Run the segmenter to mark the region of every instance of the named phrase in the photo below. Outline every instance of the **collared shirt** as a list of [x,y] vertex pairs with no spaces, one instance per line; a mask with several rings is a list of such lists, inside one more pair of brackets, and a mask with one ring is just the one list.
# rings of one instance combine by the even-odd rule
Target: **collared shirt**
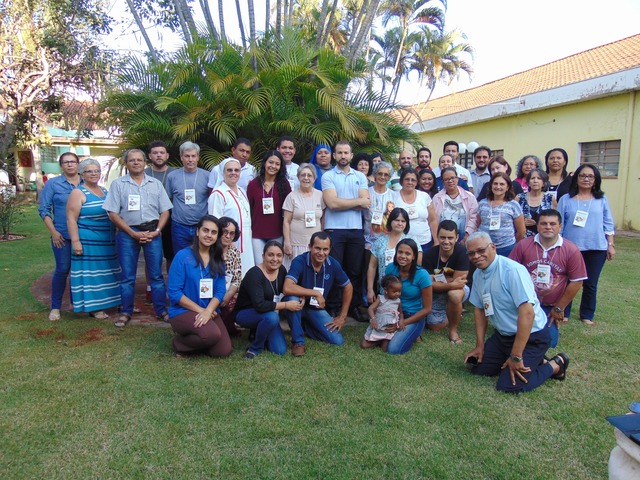
[[[606,251],[608,248],[608,241],[605,235],[613,235],[615,232],[614,221],[606,195],[599,199],[594,198],[586,201],[577,199],[568,195],[563,195],[558,202],[557,210],[562,214],[563,222],[561,234],[564,238],[569,239],[575,243],[581,251],[590,250],[595,250]],[[579,211],[588,212],[585,226],[582,227],[574,225],[575,218]]]
[[[586,267],[581,253],[575,244],[559,235],[557,240],[548,250],[541,244],[538,234],[533,237],[528,237],[518,242],[508,257],[523,265],[530,274],[538,297],[542,305],[550,306],[555,304],[563,295],[569,282],[583,281],[587,279]],[[544,282],[540,282],[537,275],[537,265],[549,265],[549,278]]]
[[534,320],[530,334],[542,330],[546,326],[547,318],[541,307],[528,271],[524,266],[506,257],[496,255],[494,260],[485,270],[477,269],[473,275],[473,284],[470,297],[471,302],[476,308],[484,309],[483,295],[490,294],[493,314],[488,317],[490,322],[501,335],[508,336],[517,335],[519,308],[523,303],[531,303],[534,310]]
[[[469,170],[462,166],[457,163],[453,165],[457,173],[458,177],[463,176],[467,178],[466,182],[469,188],[473,188],[475,192],[476,188],[475,183]],[[433,172],[437,178],[441,178],[441,171],[440,167],[434,167]]]
[[[172,205],[166,192],[160,181],[145,175],[140,185],[128,175],[125,175],[113,181],[104,203],[103,207],[106,211],[115,213],[119,215],[127,225],[137,225],[159,219],[161,213],[171,209]],[[129,210],[129,206],[131,195],[138,195],[140,199],[140,210]]]
[[[248,185],[251,180],[258,175],[254,166],[247,161],[241,168],[240,178],[239,179],[237,185],[241,187],[246,191]],[[225,159],[217,165],[212,168],[208,180],[208,187],[211,189],[215,189],[223,183],[224,177],[220,167],[225,163]]]
[[299,169],[299,165],[293,162],[286,166],[286,172],[289,183],[292,191],[299,187],[299,181],[297,177],[297,173]]
[[475,196],[478,198],[485,184],[489,182],[491,175],[487,167],[483,173],[479,174],[477,173],[477,169],[475,169],[470,172],[473,183]]
[[[324,174],[322,178],[322,190],[336,189],[337,198],[348,199],[355,199],[359,197],[362,190],[368,191],[368,182],[364,174],[351,168],[347,172],[341,171],[338,167],[334,167],[332,170]],[[334,210],[326,207],[324,229],[363,229],[363,225],[362,210],[358,209],[338,210]]]
[[74,184],[70,183],[65,175],[60,175],[47,181],[41,193],[38,212],[43,221],[47,216],[52,219],[55,229],[65,238],[69,239],[66,217],[66,207],[68,199],[72,191],[77,188]]
[[[173,204],[172,221],[185,225],[192,226],[196,225],[203,216],[207,214],[207,203],[209,195],[209,190],[207,185],[209,173],[205,169],[198,168],[193,172],[187,172],[183,168],[175,170],[168,175],[166,183],[166,190]],[[185,197],[185,190],[195,190],[195,204],[186,204]]]
[[351,282],[340,264],[335,258],[328,256],[318,272],[316,271],[312,263],[310,252],[306,252],[293,259],[289,271],[286,276],[300,286],[306,289],[323,288],[324,290],[323,296],[326,298],[334,283],[343,288]]

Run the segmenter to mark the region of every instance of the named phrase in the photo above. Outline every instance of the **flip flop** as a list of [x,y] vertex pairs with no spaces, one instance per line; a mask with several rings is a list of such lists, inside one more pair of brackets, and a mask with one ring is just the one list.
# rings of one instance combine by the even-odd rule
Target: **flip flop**
[[596,324],[596,322],[592,320],[586,319],[581,319],[581,322],[586,325],[593,326],[597,325]]
[[169,323],[169,317],[170,319],[168,312],[163,312],[162,314],[158,315],[157,314],[157,319],[163,322],[168,323]]
[[459,337],[455,339],[453,339],[450,337],[448,337],[450,342],[453,344],[458,345],[463,343],[463,340]]
[[61,317],[59,309],[52,309],[50,312],[48,317],[50,321],[59,321]]
[[117,328],[122,328],[126,326],[129,322],[131,319],[131,315],[126,313],[120,313],[118,317],[118,318],[114,324]]
[[89,315],[90,317],[95,318],[101,320],[105,320],[109,318],[109,316],[106,312],[102,311],[98,311],[96,312],[90,312]]

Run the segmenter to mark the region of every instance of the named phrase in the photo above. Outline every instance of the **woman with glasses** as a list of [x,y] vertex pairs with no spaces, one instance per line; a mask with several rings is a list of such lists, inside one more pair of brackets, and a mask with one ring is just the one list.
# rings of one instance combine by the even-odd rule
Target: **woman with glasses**
[[79,157],[74,153],[68,152],[61,154],[58,160],[62,170],[62,175],[53,178],[45,184],[40,197],[39,213],[51,235],[51,243],[55,259],[55,269],[52,280],[51,305],[49,316],[50,321],[60,320],[60,311],[64,292],[71,264],[71,243],[67,226],[66,211],[67,201],[71,193],[82,181],[78,172]]
[[[616,254],[614,243],[615,226],[608,200],[601,188],[601,175],[597,167],[591,164],[584,164],[577,168],[572,178],[568,194],[561,197],[558,203],[558,209],[563,217],[562,236],[575,243],[581,251],[587,269],[588,279],[583,282],[582,296],[580,305],[579,318],[584,324],[595,325],[594,318],[596,307],[597,288],[599,277],[606,260],[613,260]],[[570,309],[570,305],[565,311],[565,317]]]
[[219,235],[222,247],[222,256],[225,263],[225,280],[226,292],[220,304],[221,317],[226,328],[231,337],[235,337],[240,335],[239,331],[236,327],[232,316],[232,312],[235,306],[237,295],[242,279],[242,270],[241,255],[234,243],[240,237],[240,231],[237,222],[233,219],[229,217],[222,217],[219,219],[220,231]]
[[313,165],[303,162],[299,167],[297,174],[299,187],[288,195],[283,205],[284,221],[283,225],[284,243],[284,265],[288,270],[292,259],[307,251],[311,236],[315,233],[323,230],[323,216],[325,205],[321,191],[313,186],[316,181],[317,171]]
[[441,173],[444,189],[438,193],[433,198],[433,202],[436,215],[439,223],[445,220],[451,220],[455,222],[460,233],[458,242],[464,245],[468,236],[476,230],[476,223],[478,208],[478,204],[475,195],[458,186],[458,176],[454,167],[446,167]]
[[386,226],[388,214],[395,206],[395,199],[396,193],[386,186],[393,172],[393,168],[388,162],[380,162],[373,167],[373,176],[375,180],[374,184],[368,188],[371,201],[371,205],[369,209],[364,212],[364,225],[365,245],[368,250],[378,237],[388,232]]
[[538,233],[537,224],[539,213],[545,210],[556,207],[556,202],[554,194],[548,191],[548,176],[544,170],[538,168],[534,168],[528,173],[524,179],[528,187],[527,192],[517,195],[517,200],[521,207],[523,212],[526,231],[526,237],[533,236]]
[[101,166],[97,160],[89,158],[79,164],[78,170],[84,182],[69,195],[66,210],[67,224],[72,251],[71,260],[71,288],[74,312],[89,312],[90,316],[100,319],[106,319],[110,316],[102,310],[120,305],[121,301],[118,277],[120,270],[116,254],[114,226],[103,207],[107,190],[98,185],[101,175]]

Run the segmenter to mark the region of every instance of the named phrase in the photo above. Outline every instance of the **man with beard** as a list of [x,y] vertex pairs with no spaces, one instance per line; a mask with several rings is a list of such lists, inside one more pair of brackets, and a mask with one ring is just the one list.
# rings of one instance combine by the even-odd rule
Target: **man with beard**
[[492,153],[490,148],[486,146],[480,146],[474,150],[474,158],[475,168],[470,173],[474,187],[475,196],[478,198],[485,184],[489,182],[491,175],[488,166]]

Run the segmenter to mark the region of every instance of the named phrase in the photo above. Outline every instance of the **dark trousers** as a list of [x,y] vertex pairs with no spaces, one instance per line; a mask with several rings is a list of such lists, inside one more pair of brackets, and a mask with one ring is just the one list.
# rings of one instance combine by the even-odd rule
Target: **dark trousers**
[[[583,281],[582,290],[582,294],[579,312],[579,319],[584,320],[593,320],[595,315],[597,294],[597,287],[600,275],[606,261],[608,251],[596,250],[581,251],[586,268],[588,278]],[[572,302],[565,308],[565,316],[568,317],[572,306]]]
[[202,326],[197,328],[194,326],[196,313],[192,311],[188,311],[169,319],[173,330],[176,334],[173,340],[173,348],[176,353],[185,354],[189,354],[202,353],[212,357],[228,357],[232,352],[232,343],[230,338],[220,316],[217,315]]
[[551,365],[542,363],[550,342],[550,335],[547,327],[530,335],[523,353],[523,362],[525,366],[531,368],[530,372],[523,374],[528,383],[525,383],[516,376],[515,378],[516,384],[512,386],[509,368],[501,369],[502,365],[509,358],[516,336],[504,336],[496,332],[485,342],[483,361],[472,368],[472,373],[478,375],[494,376],[499,375],[496,386],[496,390],[512,393],[531,391],[541,385],[553,375],[553,369]]
[[[359,307],[362,303],[362,277],[364,272],[362,270],[365,246],[363,231],[362,229],[335,229],[327,231],[331,238],[331,256],[339,261],[343,269],[349,278],[353,287],[353,294],[351,302],[351,307]],[[325,297],[327,300],[327,308],[334,310],[339,310],[342,304],[342,288],[334,285],[329,293],[325,292]]]

